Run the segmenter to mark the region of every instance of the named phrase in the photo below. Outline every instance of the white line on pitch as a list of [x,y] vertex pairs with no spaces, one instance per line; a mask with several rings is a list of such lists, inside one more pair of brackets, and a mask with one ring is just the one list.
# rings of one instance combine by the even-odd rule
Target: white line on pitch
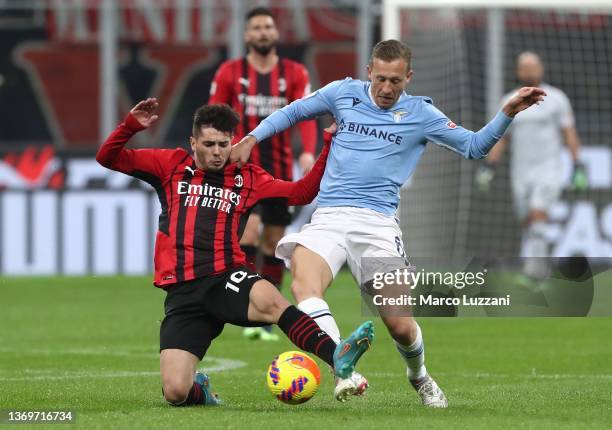
[[[115,378],[132,377],[155,376],[159,376],[159,371],[79,371],[73,372],[67,371],[31,369],[24,369],[20,372],[28,374],[21,376],[14,376],[0,377],[0,381],[20,381],[43,380],[59,380],[83,378]],[[246,366],[247,363],[242,361],[215,357],[205,357],[202,364],[206,365],[199,368],[202,372],[211,373],[232,370]],[[210,365],[206,366],[207,362]]]
[[159,352],[138,350],[130,350],[122,347],[118,349],[102,348],[77,348],[55,349],[46,349],[36,348],[26,349],[7,347],[0,347],[0,352],[17,353],[21,355],[27,354],[30,355],[96,355],[107,356],[130,357],[146,357],[159,358]]

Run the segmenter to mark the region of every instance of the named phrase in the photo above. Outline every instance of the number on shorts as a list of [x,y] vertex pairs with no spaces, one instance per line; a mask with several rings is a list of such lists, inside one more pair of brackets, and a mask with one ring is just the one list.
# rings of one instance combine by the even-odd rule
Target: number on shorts
[[241,283],[247,276],[247,272],[245,271],[237,271],[233,273],[232,273],[229,279],[236,283]]
[[230,282],[227,282],[225,286],[226,289],[229,289],[235,292],[239,293],[239,288],[235,285]]
[[230,275],[230,280],[234,282],[235,283],[229,282],[227,282],[225,286],[226,289],[229,289],[237,293],[239,293],[239,287],[233,283],[240,284],[247,276],[247,272],[243,271],[236,271]]
[[399,257],[405,258],[406,256],[405,251],[403,247],[403,244],[400,237],[399,236],[395,236],[395,243],[397,248],[398,254],[401,256]]

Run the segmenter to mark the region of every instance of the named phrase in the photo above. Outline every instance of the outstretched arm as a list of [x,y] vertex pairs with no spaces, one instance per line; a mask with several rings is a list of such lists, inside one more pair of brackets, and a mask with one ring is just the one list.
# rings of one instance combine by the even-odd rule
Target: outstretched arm
[[175,152],[174,150],[164,149],[125,149],[125,145],[134,134],[151,126],[159,117],[155,114],[159,102],[154,98],[150,98],[138,103],[130,112],[126,118],[109,136],[99,149],[95,159],[103,166],[129,175],[136,176],[141,173],[162,177],[164,173],[164,164]]
[[505,103],[500,112],[487,124],[476,133],[456,125],[430,103],[425,103],[424,109],[425,123],[425,138],[450,149],[469,159],[485,157],[502,136],[516,114],[541,101],[546,94],[543,90],[533,87],[523,87]]
[[343,81],[335,81],[304,98],[297,100],[277,111],[273,113],[265,119],[252,131],[233,147],[230,157],[230,162],[236,162],[240,168],[248,161],[252,148],[256,143],[266,139],[296,124],[300,121],[311,119],[329,112],[336,117],[335,98],[339,87]]
[[250,205],[261,199],[280,197],[283,198],[288,198],[288,205],[304,205],[312,202],[318,193],[321,179],[324,173],[328,154],[330,149],[332,137],[336,129],[335,123],[325,129],[324,136],[325,145],[315,164],[308,174],[301,179],[295,182],[286,181],[275,179],[271,176],[267,174],[262,175],[260,181],[257,185],[256,193],[253,194],[253,200]]

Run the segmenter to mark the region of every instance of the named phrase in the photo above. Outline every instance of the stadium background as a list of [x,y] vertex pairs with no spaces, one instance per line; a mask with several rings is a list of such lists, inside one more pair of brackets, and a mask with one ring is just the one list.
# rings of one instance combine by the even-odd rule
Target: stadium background
[[[157,197],[146,185],[98,166],[92,156],[104,135],[136,100],[152,95],[160,97],[163,116],[157,128],[139,138],[135,145],[175,147],[186,143],[193,109],[207,100],[211,77],[220,61],[244,53],[240,42],[244,10],[258,3],[272,6],[279,18],[282,53],[307,64],[314,89],[347,75],[362,76],[371,45],[391,30],[380,23],[389,1],[359,0],[331,1],[115,0],[118,20],[103,21],[99,7],[113,3],[107,0],[0,0],[0,339],[0,425],[6,410],[75,410],[78,427],[146,429],[174,426],[217,428],[317,428],[323,426],[361,428],[555,428],[608,428],[612,419],[610,318],[422,318],[418,321],[425,333],[428,369],[437,378],[452,403],[447,411],[423,409],[404,379],[405,367],[379,319],[375,320],[377,339],[359,366],[372,385],[366,398],[341,404],[331,399],[333,379],[324,371],[319,395],[303,406],[290,408],[274,400],[265,387],[264,372],[274,355],[294,348],[286,338],[277,343],[245,343],[239,327],[227,327],[201,364],[227,404],[220,409],[170,408],[160,396],[158,338],[164,295],[152,287],[152,247],[157,215]],[[514,55],[527,48],[540,52],[547,67],[547,81],[564,89],[573,103],[591,187],[585,195],[566,190],[550,224],[550,243],[560,255],[611,256],[612,224],[611,83],[610,2],[556,0],[556,4],[570,4],[574,9],[492,9],[488,7],[447,7],[455,0],[410,1],[412,7],[396,9],[397,33],[413,48],[415,77],[408,92],[428,96],[455,121],[473,129],[482,126],[504,92],[513,87]],[[414,177],[402,190],[401,216],[407,252],[415,256],[517,255],[521,233],[512,211],[506,159],[490,193],[477,194],[472,181],[477,162],[468,162],[430,144]],[[326,296],[343,333],[364,320],[351,275],[343,270]],[[604,288],[612,284],[610,274],[603,272],[596,279]],[[98,29],[110,25],[118,36]],[[594,3],[604,3],[605,9],[586,8]],[[283,293],[289,294],[287,275]]]

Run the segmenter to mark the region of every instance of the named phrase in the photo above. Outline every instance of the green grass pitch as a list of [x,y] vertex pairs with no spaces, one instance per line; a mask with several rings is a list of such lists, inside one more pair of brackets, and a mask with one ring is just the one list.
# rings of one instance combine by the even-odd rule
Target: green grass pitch
[[[201,367],[209,368],[213,388],[220,393],[226,405],[218,408],[176,408],[166,405],[161,395],[158,361],[158,332],[163,313],[164,293],[150,285],[150,278],[137,277],[0,278],[0,409],[37,410],[76,410],[75,428],[108,428],[297,429],[344,428],[354,429],[491,428],[571,428],[610,428],[612,421],[612,318],[438,318],[420,319],[426,341],[426,365],[449,397],[450,407],[446,410],[424,409],[405,379],[404,366],[381,322],[375,321],[377,333],[373,348],[364,356],[358,368],[372,384],[365,398],[355,398],[343,404],[332,399],[332,377],[322,364],[322,384],[315,398],[303,405],[287,406],[274,399],[265,386],[265,372],[270,361],[278,353],[294,348],[287,339],[274,343],[243,341],[240,328],[228,326],[213,345]],[[366,319],[361,314],[358,292],[349,274],[343,271],[329,291],[328,300],[344,334]]]

